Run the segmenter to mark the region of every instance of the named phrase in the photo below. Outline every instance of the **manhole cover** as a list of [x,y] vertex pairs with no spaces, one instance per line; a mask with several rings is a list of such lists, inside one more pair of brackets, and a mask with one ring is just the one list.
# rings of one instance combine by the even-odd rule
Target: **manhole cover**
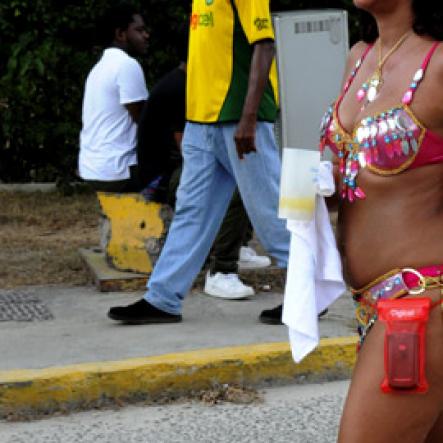
[[8,292],[6,293],[0,293],[0,321],[38,321],[49,320],[54,318],[48,308],[34,295],[21,292]]

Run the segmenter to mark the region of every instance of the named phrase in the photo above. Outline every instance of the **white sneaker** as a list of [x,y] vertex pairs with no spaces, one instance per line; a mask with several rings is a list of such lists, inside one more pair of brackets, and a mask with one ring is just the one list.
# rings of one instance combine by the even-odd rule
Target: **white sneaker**
[[208,295],[220,298],[233,300],[236,299],[242,299],[255,294],[254,289],[250,286],[248,286],[241,282],[237,274],[232,273],[228,274],[224,274],[219,272],[211,276],[209,271],[207,271],[204,292]]
[[240,249],[238,265],[242,269],[262,268],[267,267],[271,265],[271,259],[267,256],[261,256],[257,255],[256,251],[252,248],[243,246]]

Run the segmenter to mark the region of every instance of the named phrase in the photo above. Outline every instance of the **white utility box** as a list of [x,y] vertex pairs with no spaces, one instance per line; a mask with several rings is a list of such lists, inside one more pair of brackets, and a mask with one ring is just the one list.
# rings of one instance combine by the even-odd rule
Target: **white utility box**
[[281,147],[287,147],[314,150],[318,149],[320,120],[330,104],[337,98],[344,72],[346,59],[349,48],[347,12],[343,10],[331,9],[309,10],[290,11],[273,14],[278,68],[280,96],[280,119],[277,123],[277,135]]

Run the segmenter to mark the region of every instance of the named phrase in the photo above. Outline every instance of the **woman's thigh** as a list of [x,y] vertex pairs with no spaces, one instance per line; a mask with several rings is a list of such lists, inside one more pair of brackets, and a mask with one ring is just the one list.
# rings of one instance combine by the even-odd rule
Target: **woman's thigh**
[[[441,309],[437,307],[431,311],[426,334],[426,372],[430,390],[426,394],[408,393],[404,394],[393,393],[387,394],[382,392],[380,387],[384,374],[384,326],[380,322],[376,323],[368,335],[359,354],[344,409],[339,432],[339,443],[423,443],[437,421],[442,411],[443,381],[443,334]],[[441,426],[436,432],[440,433],[443,429]],[[438,441],[443,442],[443,433]]]
[[428,435],[425,441],[425,443],[441,443],[443,440],[443,413],[440,413],[440,415],[437,419],[433,425],[431,430]]

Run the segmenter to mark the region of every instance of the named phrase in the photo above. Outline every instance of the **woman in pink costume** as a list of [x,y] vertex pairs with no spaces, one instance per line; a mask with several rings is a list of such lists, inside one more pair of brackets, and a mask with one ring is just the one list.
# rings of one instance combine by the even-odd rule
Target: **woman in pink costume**
[[[443,43],[443,2],[426,0],[354,0],[354,5],[363,11],[366,20],[364,41],[358,42],[350,52],[342,93],[323,120],[321,146],[336,153],[338,187],[340,196],[339,211],[339,243],[343,256],[347,278],[353,289],[362,343],[342,417],[338,441],[342,443],[443,443],[443,326],[441,305],[443,274]],[[385,325],[377,319],[377,313],[371,304],[379,299],[418,297],[430,297],[433,303],[426,329],[426,377],[430,387],[425,394],[408,391],[385,393],[379,388],[385,375],[384,360]],[[396,368],[408,370],[410,361]]]

